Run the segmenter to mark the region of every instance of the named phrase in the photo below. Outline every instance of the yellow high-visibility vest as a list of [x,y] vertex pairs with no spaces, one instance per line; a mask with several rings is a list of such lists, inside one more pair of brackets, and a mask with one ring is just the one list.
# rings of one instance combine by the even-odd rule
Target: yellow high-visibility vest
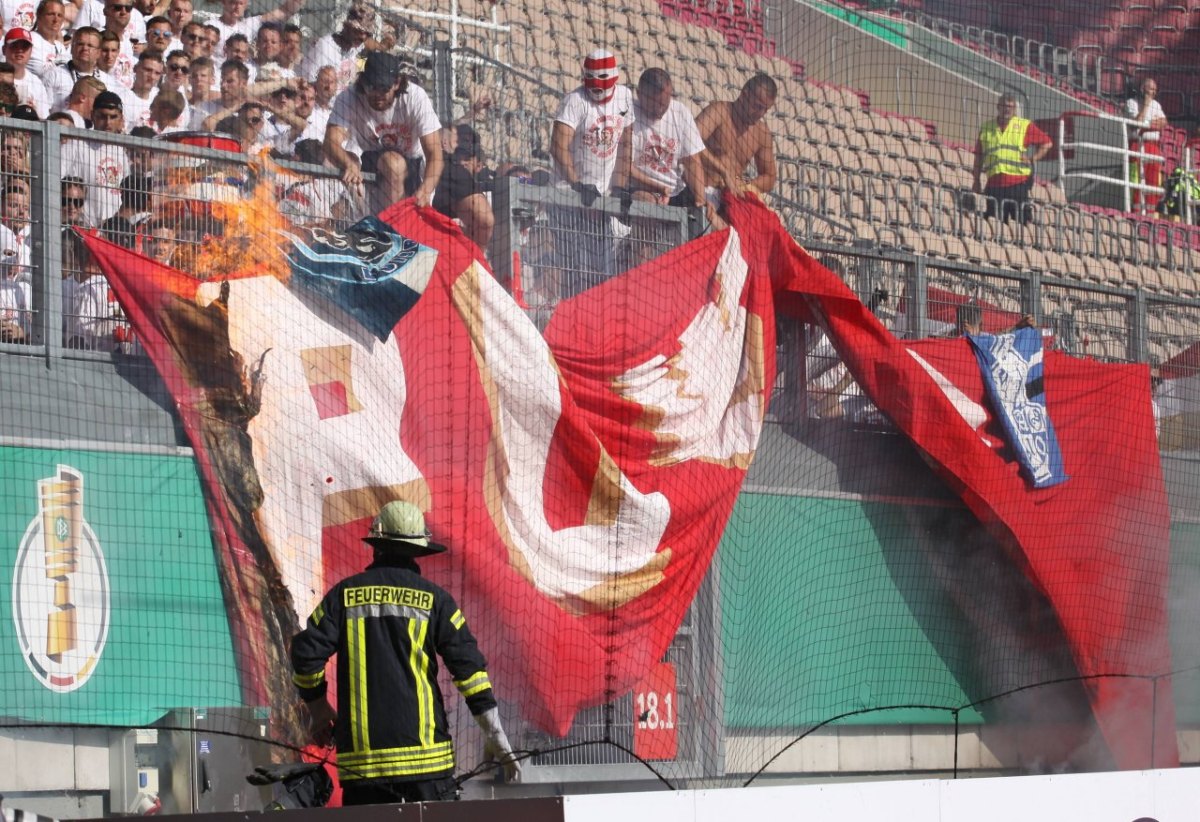
[[1024,148],[1026,133],[1031,123],[1030,120],[1013,116],[1002,131],[994,119],[983,126],[979,137],[983,153],[983,169],[988,178],[999,175],[1028,176],[1031,170],[1029,162],[1025,159]]

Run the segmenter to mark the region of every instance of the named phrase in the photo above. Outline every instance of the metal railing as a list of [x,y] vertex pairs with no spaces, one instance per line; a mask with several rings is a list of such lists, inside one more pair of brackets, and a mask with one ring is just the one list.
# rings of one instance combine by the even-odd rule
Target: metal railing
[[[1130,139],[1130,130],[1142,127],[1137,121],[1118,116],[1089,111],[1063,112],[1058,121],[1058,131],[1056,140],[1059,184],[1065,195],[1067,183],[1071,180],[1085,180],[1119,188],[1123,212],[1134,211],[1134,192],[1142,192],[1137,212],[1145,214],[1149,195],[1162,196],[1162,186],[1153,186],[1131,180],[1129,171],[1134,162],[1140,162],[1142,168],[1152,162],[1162,165],[1165,161],[1162,155],[1145,151],[1145,141],[1137,138]],[[1067,161],[1077,151],[1089,152],[1098,156],[1101,164],[1111,165],[1110,159],[1116,162],[1124,173],[1117,177],[1095,171],[1090,164],[1068,170]],[[1078,119],[1092,120],[1100,126],[1099,130],[1105,141],[1072,140],[1075,123]]]

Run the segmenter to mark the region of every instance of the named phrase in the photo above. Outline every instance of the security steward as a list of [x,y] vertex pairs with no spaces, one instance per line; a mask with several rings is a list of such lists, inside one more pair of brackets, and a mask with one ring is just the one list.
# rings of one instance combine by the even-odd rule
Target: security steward
[[[407,501],[392,501],[381,509],[364,541],[374,548],[374,560],[366,570],[335,585],[310,616],[305,629],[292,640],[293,680],[309,709],[313,739],[327,745],[331,734],[337,748],[337,765],[345,806],[456,799],[455,757],[437,677],[439,656],[484,733],[486,757],[501,764],[507,781],[519,781],[520,767],[503,730],[484,658],[461,612],[448,592],[421,577],[415,558],[445,552],[445,546],[432,542],[421,510]],[[337,712],[326,697],[325,665],[332,655],[337,654]]]
[[1028,223],[1033,214],[1027,204],[1034,181],[1033,164],[1045,157],[1052,148],[1052,141],[1033,121],[1017,116],[1018,102],[1014,93],[1003,93],[997,102],[997,117],[983,124],[976,143],[973,173],[973,191],[977,194],[981,192],[980,176],[986,176],[986,184],[982,189],[982,194],[988,198],[986,218],[992,218],[997,212],[997,203],[1004,222],[1016,216],[1022,223]]

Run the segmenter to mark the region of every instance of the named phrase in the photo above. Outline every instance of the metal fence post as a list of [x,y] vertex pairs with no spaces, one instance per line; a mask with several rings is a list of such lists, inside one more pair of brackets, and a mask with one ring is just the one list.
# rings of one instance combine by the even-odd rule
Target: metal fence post
[[60,127],[54,123],[47,123],[31,133],[30,157],[33,176],[30,188],[30,230],[32,294],[35,318],[32,330],[35,345],[43,346],[49,365],[62,355],[64,315],[62,301],[62,275],[63,271],[62,248],[60,162]]

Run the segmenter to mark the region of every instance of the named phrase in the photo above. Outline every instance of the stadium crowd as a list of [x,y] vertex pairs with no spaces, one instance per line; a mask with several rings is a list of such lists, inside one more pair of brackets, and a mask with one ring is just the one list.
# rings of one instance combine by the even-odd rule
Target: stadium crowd
[[[581,85],[564,96],[555,119],[550,165],[542,169],[507,163],[489,170],[480,137],[471,124],[491,103],[479,95],[459,122],[441,123],[408,53],[396,48],[395,28],[382,24],[372,6],[354,2],[335,31],[308,42],[294,19],[304,0],[287,0],[264,14],[247,16],[247,0],[220,0],[220,14],[203,14],[188,0],[42,0],[38,5],[0,0],[3,33],[0,69],[0,116],[29,121],[53,121],[64,127],[61,145],[61,214],[63,227],[97,229],[108,239],[185,270],[200,238],[213,228],[177,204],[199,180],[205,199],[221,198],[221,180],[237,190],[236,175],[216,163],[175,163],[130,144],[89,138],[82,130],[218,148],[327,167],[327,176],[299,175],[276,192],[283,213],[299,225],[341,225],[408,196],[459,221],[466,235],[487,251],[494,225],[488,190],[496,175],[575,188],[585,206],[602,194],[699,209],[718,227],[719,188],[750,186],[766,192],[775,184],[774,146],[762,117],[775,102],[776,84],[764,73],[753,77],[735,102],[715,102],[697,118],[673,97],[671,78],[661,67],[646,70],[633,91],[623,83],[616,55],[600,49],[583,59]],[[31,317],[30,204],[33,180],[30,133],[7,127],[0,136],[0,341],[18,342],[29,338]],[[122,342],[119,307],[72,231],[63,244],[66,344],[91,349],[113,348]]]

